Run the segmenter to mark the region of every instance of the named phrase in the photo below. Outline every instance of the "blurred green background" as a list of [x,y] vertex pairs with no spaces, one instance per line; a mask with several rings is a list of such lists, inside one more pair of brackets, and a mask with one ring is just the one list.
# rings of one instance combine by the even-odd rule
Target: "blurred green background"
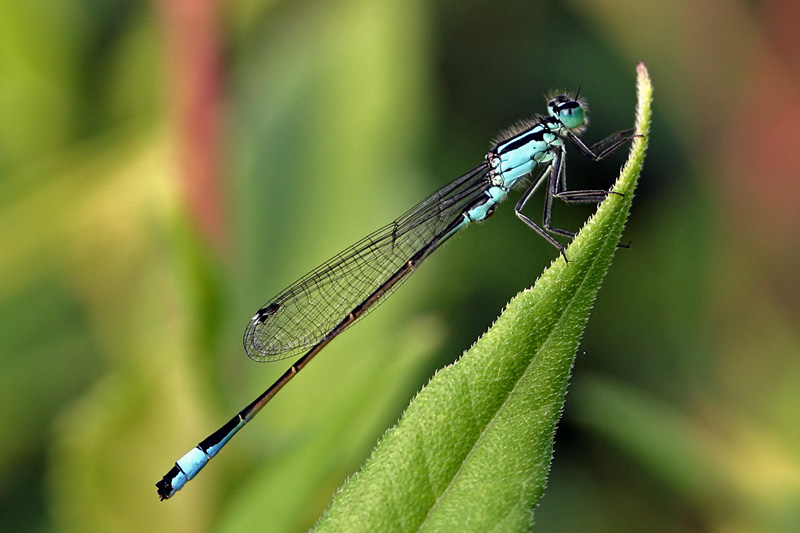
[[[797,229],[800,218],[800,4],[791,0],[566,1],[400,0],[261,1],[165,0],[148,1],[3,2],[0,11],[0,528],[4,531],[294,531],[307,528],[435,369],[452,361],[490,325],[510,296],[530,285],[557,253],[512,215],[516,195],[484,226],[471,228],[440,251],[379,311],[334,342],[193,482],[166,504],[158,502],[153,485],[179,457],[261,392],[288,364],[257,365],[244,357],[240,336],[251,314],[281,288],[479,162],[497,131],[543,110],[545,93],[579,86],[592,106],[587,143],[633,124],[635,63],[646,62],[657,90],[650,148],[627,233],[632,248],[619,250],[584,337],[557,442],[549,488],[536,513],[537,531],[797,531],[800,521],[800,249]],[[568,165],[571,188],[609,186],[624,156],[592,165],[573,154]],[[577,229],[593,208],[558,205],[556,224]]]

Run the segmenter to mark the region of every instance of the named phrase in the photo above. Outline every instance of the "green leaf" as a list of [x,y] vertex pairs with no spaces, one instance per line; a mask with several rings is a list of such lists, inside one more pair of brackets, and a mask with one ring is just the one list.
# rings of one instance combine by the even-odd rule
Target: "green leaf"
[[316,530],[371,531],[445,530],[504,531],[529,529],[533,523],[533,511],[544,492],[553,450],[554,431],[561,414],[574,358],[593,303],[621,237],[645,155],[651,112],[652,88],[645,65],[638,64],[637,137],[613,190],[623,194],[608,196],[567,249],[569,264],[558,258],[537,281],[534,287],[517,295],[488,332],[454,364],[439,371],[411,403],[398,424],[383,437],[361,471],[346,482],[316,526]]

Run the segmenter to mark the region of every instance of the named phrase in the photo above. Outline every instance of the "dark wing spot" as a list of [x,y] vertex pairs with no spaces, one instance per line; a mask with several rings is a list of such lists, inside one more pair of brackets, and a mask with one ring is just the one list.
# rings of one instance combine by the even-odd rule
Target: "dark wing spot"
[[271,303],[271,304],[258,310],[253,318],[253,322],[262,323],[266,321],[268,317],[276,313],[280,308],[280,304],[275,303]]

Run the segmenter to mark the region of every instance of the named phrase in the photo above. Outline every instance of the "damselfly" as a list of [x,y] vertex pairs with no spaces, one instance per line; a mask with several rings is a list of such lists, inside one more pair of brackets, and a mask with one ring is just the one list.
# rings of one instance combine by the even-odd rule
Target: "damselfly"
[[[169,498],[197,474],[213,456],[333,339],[379,304],[408,277],[424,259],[457,232],[473,222],[487,219],[500,201],[538,166],[544,167],[515,206],[516,215],[557,249],[566,260],[563,246],[551,234],[573,237],[574,233],[551,226],[551,209],[554,198],[569,203],[597,203],[613,192],[599,189],[568,191],[566,183],[565,150],[567,141],[593,162],[602,159],[633,137],[633,130],[620,131],[589,147],[578,138],[586,125],[586,104],[576,95],[559,95],[548,101],[548,115],[536,117],[505,132],[477,167],[439,189],[394,221],[372,233],[301,278],[259,309],[247,326],[243,339],[246,353],[256,361],[276,361],[304,353],[279,379],[249,405],[176,462],[172,469],[156,485],[161,500]],[[542,227],[522,213],[528,199],[542,184],[546,186]]]

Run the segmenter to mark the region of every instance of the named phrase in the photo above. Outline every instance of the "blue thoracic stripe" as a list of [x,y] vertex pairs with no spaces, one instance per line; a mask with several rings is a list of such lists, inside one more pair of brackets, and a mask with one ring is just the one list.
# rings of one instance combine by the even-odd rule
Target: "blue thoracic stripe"
[[530,142],[542,142],[545,131],[545,124],[539,124],[534,127],[511,138],[496,146],[495,151],[499,155],[505,152],[512,151],[522,148]]
[[[566,260],[564,248],[551,234],[571,235],[568,231],[551,228],[549,207],[554,197],[567,201],[600,201],[608,192],[603,190],[562,191],[563,175],[562,155],[565,140],[569,139],[583,154],[595,160],[600,159],[631,138],[628,132],[620,132],[595,145],[606,147],[597,155],[577,138],[585,123],[585,109],[581,101],[569,95],[558,95],[548,102],[549,116],[535,118],[524,126],[518,126],[497,143],[477,167],[436,191],[390,224],[372,233],[301,278],[259,309],[249,322],[243,337],[245,352],[256,361],[272,361],[299,355],[293,365],[265,391],[234,417],[179,459],[164,477],[156,483],[157,493],[162,500],[170,498],[200,471],[246,423],[250,420],[334,338],[381,302],[431,253],[451,236],[474,221],[486,220],[514,186],[540,165],[545,168],[525,193],[515,209],[520,219],[558,249]],[[541,183],[557,181],[546,188],[544,226],[540,227],[521,212],[528,199]]]
[[512,188],[521,178],[531,173],[537,165],[551,161],[555,156],[554,148],[563,146],[563,142],[559,135],[564,128],[554,117],[540,119],[537,124],[496,145],[489,156],[493,161],[493,168],[497,179],[508,189]]

